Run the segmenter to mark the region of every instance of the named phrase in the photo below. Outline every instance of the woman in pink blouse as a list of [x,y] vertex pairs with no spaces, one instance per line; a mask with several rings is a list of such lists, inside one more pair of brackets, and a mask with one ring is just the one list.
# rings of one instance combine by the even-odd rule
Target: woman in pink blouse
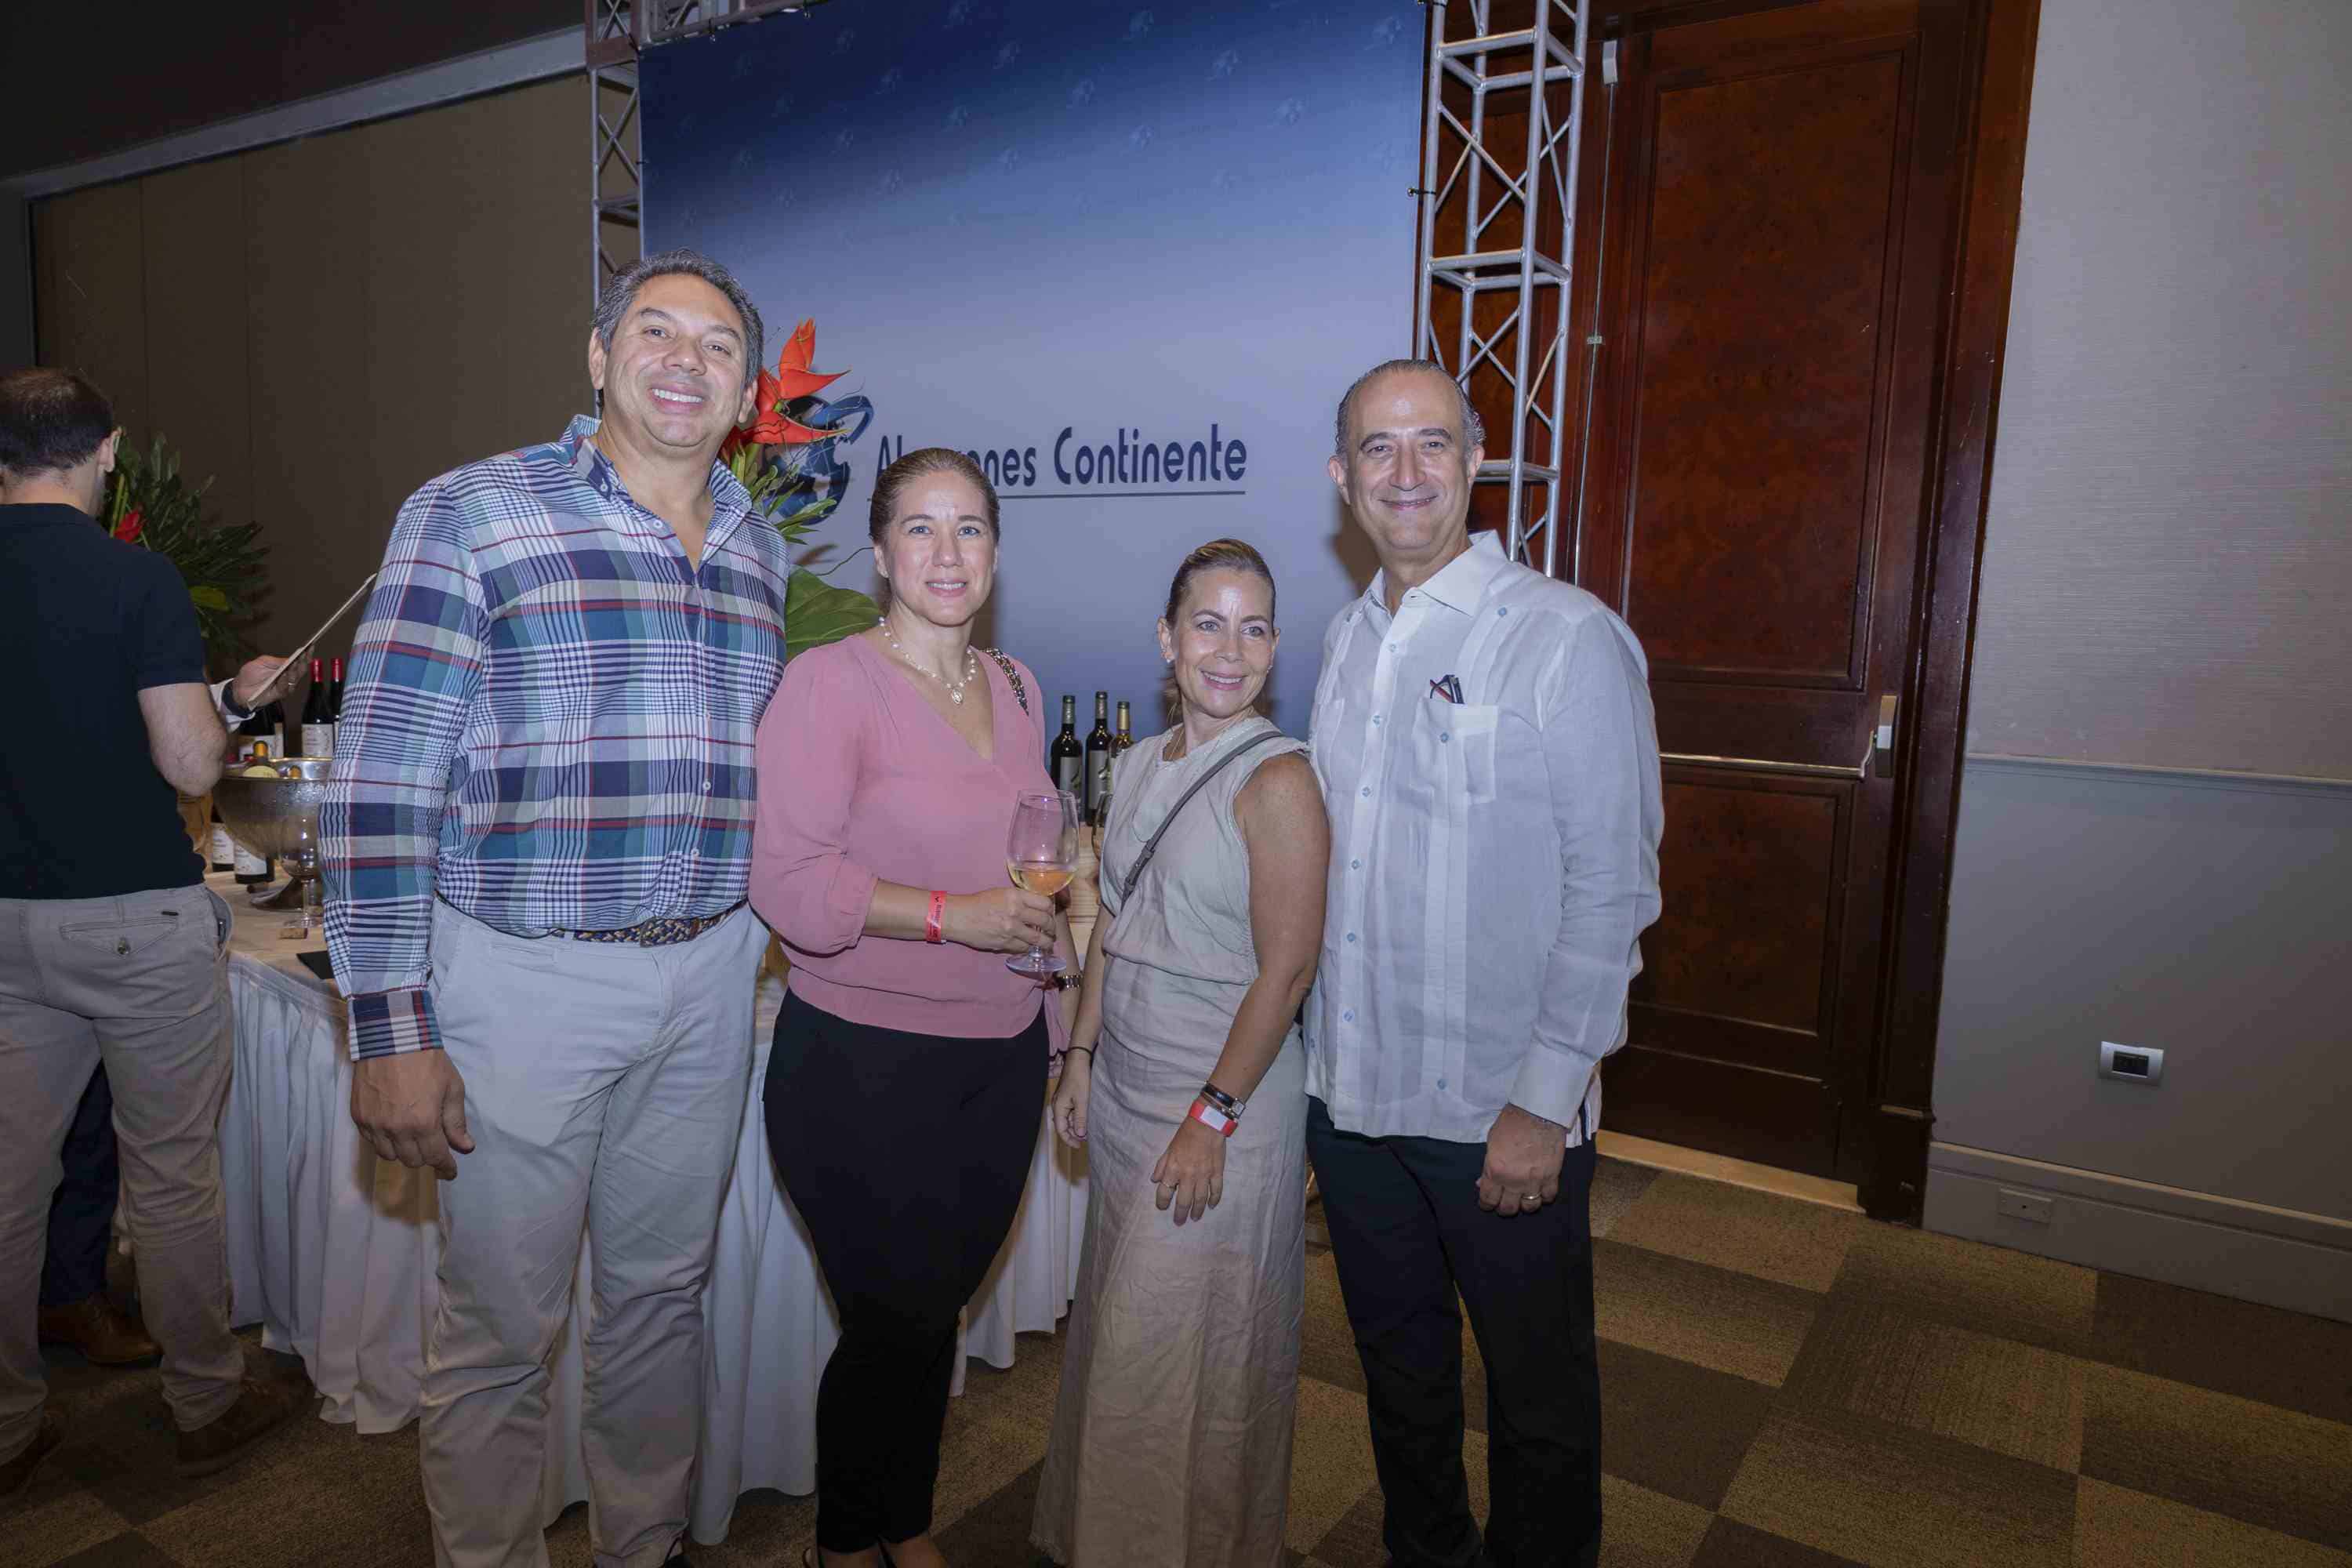
[[1061,1036],[1058,999],[1004,963],[1034,942],[1070,946],[1050,900],[1008,885],[1004,850],[1017,793],[1049,789],[1039,696],[1025,667],[971,646],[971,626],[992,588],[999,536],[998,499],[980,468],[959,451],[928,447],[904,455],[877,475],[868,523],[888,608],[876,628],[793,659],[758,731],[760,787],[751,899],[790,951],[792,970],[765,1083],[765,1119],[777,1173],[807,1226],[841,1320],[842,1336],[823,1375],[818,1402],[818,1563],[929,1568],[945,1562],[928,1533],[960,1311],[980,1283],[1013,1221],[1037,1137],[1049,1055]]

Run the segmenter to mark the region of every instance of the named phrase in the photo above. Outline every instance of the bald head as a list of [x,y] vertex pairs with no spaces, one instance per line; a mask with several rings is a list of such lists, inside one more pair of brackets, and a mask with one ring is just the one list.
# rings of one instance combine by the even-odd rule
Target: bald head
[[1483,447],[1484,426],[1465,393],[1437,363],[1428,360],[1402,358],[1383,362],[1355,379],[1339,403],[1335,421],[1335,456],[1344,462],[1355,437],[1349,423],[1360,395],[1374,382],[1387,376],[1408,374],[1423,374],[1444,381],[1453,390],[1458,418],[1454,434],[1465,447]]

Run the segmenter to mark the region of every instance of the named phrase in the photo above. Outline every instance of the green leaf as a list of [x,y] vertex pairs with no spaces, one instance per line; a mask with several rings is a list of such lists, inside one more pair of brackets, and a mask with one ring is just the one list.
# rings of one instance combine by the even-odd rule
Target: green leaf
[[804,568],[793,571],[788,584],[785,624],[787,660],[808,649],[835,643],[875,623],[879,612],[874,601],[864,593],[835,585]]
[[196,605],[208,610],[226,613],[230,607],[230,602],[226,595],[217,587],[210,584],[200,584],[190,588],[191,597]]

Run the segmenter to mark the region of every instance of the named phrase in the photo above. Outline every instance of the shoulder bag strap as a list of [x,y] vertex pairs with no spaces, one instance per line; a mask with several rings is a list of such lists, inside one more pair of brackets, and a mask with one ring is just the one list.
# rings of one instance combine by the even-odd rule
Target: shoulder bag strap
[[1119,886],[1122,908],[1127,903],[1160,841],[1174,823],[1185,805],[1221,772],[1243,755],[1270,742],[1287,738],[1282,731],[1276,729],[1267,731],[1235,748],[1195,781],[1178,800],[1145,847]]

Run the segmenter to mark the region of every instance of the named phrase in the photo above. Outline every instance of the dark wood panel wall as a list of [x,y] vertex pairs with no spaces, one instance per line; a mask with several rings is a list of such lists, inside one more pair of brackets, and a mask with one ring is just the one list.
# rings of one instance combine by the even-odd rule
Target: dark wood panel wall
[[555,435],[586,403],[584,83],[566,79],[41,202],[34,210],[42,361],[82,370],[109,393],[133,444],[167,435],[192,479],[212,478],[216,514],[262,523],[272,586],[255,646],[278,649],[300,636],[378,561],[397,504],[420,483],[463,462]]

